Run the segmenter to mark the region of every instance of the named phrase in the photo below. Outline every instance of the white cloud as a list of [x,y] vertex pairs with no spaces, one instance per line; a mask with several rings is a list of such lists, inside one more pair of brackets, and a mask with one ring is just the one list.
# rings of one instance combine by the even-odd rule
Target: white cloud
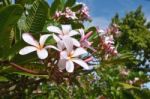
[[150,15],[146,15],[146,18],[149,23],[150,21]]
[[94,17],[93,16],[92,21],[91,23],[85,23],[86,28],[87,27],[92,26],[98,26],[99,28],[106,29],[110,23],[111,21],[109,19],[102,17]]

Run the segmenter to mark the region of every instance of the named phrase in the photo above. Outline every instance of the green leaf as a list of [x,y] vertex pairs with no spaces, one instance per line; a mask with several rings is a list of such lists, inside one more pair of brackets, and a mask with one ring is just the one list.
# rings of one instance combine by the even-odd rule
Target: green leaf
[[82,23],[76,22],[71,22],[71,24],[74,30],[75,29],[84,28],[84,25]]
[[35,75],[24,72],[17,71],[19,72],[14,72],[12,73],[24,76],[34,77],[38,77],[47,78],[48,80],[48,75]]
[[60,0],[54,0],[54,1],[51,5],[50,11],[50,15],[53,16],[58,8],[60,6],[61,2]]
[[77,11],[83,7],[83,5],[81,4],[77,4],[79,5],[76,5],[72,7],[72,11],[76,12]]
[[2,0],[3,5],[6,6],[10,5],[11,4],[10,0]]
[[75,4],[76,0],[67,0],[65,7],[71,7]]
[[0,82],[4,82],[9,81],[6,77],[2,76],[0,76]]
[[5,59],[10,61],[11,60],[15,57],[16,54],[18,54],[20,49],[24,47],[24,43],[21,41],[18,42],[11,47],[11,48],[6,51],[5,52],[5,58],[4,56]]
[[43,28],[47,18],[48,13],[48,9],[49,7],[47,3],[48,2],[46,2],[43,0],[38,0],[34,1],[34,2],[30,10],[29,9],[29,14],[26,19],[26,27],[24,31],[29,32],[38,32],[42,31]]
[[126,83],[119,83],[119,86],[120,84],[123,88],[128,89],[139,89],[139,88],[132,85],[130,85]]
[[11,43],[10,39],[11,31],[13,27],[18,21],[18,20],[21,16],[23,11],[23,7],[20,5],[12,5],[10,6],[4,7],[4,8],[0,10],[0,46],[7,48],[9,48]]

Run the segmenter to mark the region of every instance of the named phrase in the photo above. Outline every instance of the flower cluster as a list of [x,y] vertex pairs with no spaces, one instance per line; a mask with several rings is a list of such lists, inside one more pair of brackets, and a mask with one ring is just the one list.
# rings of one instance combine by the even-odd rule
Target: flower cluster
[[89,9],[86,5],[87,4],[81,3],[77,3],[82,5],[81,9],[78,10],[77,13],[81,20],[90,20]]
[[66,18],[67,19],[74,19],[72,20],[77,19],[76,14],[76,13],[72,11],[69,7],[66,7],[64,12],[62,11],[56,11],[55,16],[54,14],[54,19],[58,20],[59,19],[62,17]]
[[[78,64],[86,70],[90,69],[90,66],[88,66],[87,62],[91,61],[93,59],[90,57],[86,58],[88,59],[84,59],[81,56],[88,53],[87,48],[94,50],[95,49],[91,47],[91,42],[88,41],[88,39],[92,33],[93,32],[87,32],[89,33],[85,34],[83,29],[76,30],[72,30],[72,29],[71,25],[61,25],[61,28],[54,26],[48,26],[47,28],[49,32],[53,33],[52,35],[50,34],[41,35],[40,38],[39,42],[34,39],[31,35],[32,34],[27,33],[23,33],[22,37],[25,42],[31,45],[26,47],[25,47],[20,50],[19,54],[24,55],[25,55],[34,51],[36,51],[39,58],[43,60],[44,59],[46,59],[51,52],[50,52],[47,50],[51,48],[57,51],[55,52],[60,54],[59,55],[57,58],[57,65],[60,71],[64,71],[62,70],[66,69],[66,71],[71,73],[72,72],[74,71],[75,66],[78,67]],[[51,35],[56,42],[57,46],[51,45],[45,43],[46,41]],[[81,38],[79,40],[74,37],[74,36],[79,35]]]
[[76,5],[80,5],[79,4],[83,6],[79,9],[77,9],[79,10],[75,12],[73,11],[72,10],[72,9],[68,7],[66,7],[64,11],[56,11],[56,12],[53,17],[54,19],[58,20],[62,18],[74,20],[77,19],[82,21],[86,20],[90,20],[90,17],[88,8],[85,4],[81,3],[83,4],[80,3]]
[[114,37],[118,37],[122,34],[121,33],[119,30],[119,26],[116,24],[112,24],[107,30],[108,33],[111,33]]
[[108,28],[106,31],[99,29],[96,30],[101,34],[99,34],[100,36],[100,40],[101,46],[103,51],[104,49],[105,56],[106,61],[110,55],[114,55],[113,56],[118,54],[117,50],[114,45],[114,35],[112,33],[117,32],[119,31],[114,31],[112,32],[112,28]]

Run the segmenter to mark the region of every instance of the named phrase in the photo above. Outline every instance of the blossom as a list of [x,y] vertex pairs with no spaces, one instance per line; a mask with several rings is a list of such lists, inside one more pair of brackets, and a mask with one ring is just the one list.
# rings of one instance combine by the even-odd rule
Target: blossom
[[112,24],[110,27],[110,32],[116,37],[117,37],[121,36],[121,32],[119,30],[119,26],[116,24]]
[[61,17],[64,17],[68,19],[74,19],[72,20],[77,19],[76,14],[76,13],[72,11],[68,6],[67,8],[66,6],[65,11],[61,12],[63,11],[56,11],[54,17],[52,18],[57,19]]
[[28,33],[24,33],[22,36],[23,40],[27,43],[31,45],[29,46],[27,46],[21,49],[19,52],[20,55],[25,55],[30,53],[36,51],[38,56],[40,59],[44,59],[48,57],[48,53],[47,49],[50,48],[52,48],[56,50],[60,50],[54,46],[50,45],[44,46],[44,44],[50,35],[51,34],[46,34],[41,36],[39,42],[38,42]]
[[55,19],[57,19],[64,15],[65,14],[61,11],[56,11],[55,15],[54,16]]
[[88,8],[84,3],[83,6],[81,10],[81,13],[85,16],[83,17],[88,19],[90,17],[89,13],[89,9]]
[[85,47],[90,49],[94,51],[96,50],[92,47],[91,48],[92,42],[88,41],[88,39],[92,34],[93,32],[92,31],[88,32],[85,36],[85,33],[83,29],[79,29],[79,34],[80,32],[81,36],[80,42],[82,47]]
[[59,28],[55,26],[49,26],[46,28],[50,31],[48,32],[52,32],[58,34],[58,36],[54,34],[53,33],[53,38],[54,38],[56,42],[61,42],[62,39],[66,36],[67,36],[71,37],[72,41],[73,41],[73,45],[77,46],[78,48],[80,45],[79,41],[74,38],[72,38],[72,36],[79,34],[77,31],[73,30],[72,29],[71,25],[61,25],[61,27],[62,29]]
[[88,52],[87,51],[80,47],[75,49],[74,51],[73,48],[73,43],[71,39],[67,37],[67,38],[64,39],[65,44],[64,42],[65,46],[66,44],[66,50],[65,50],[61,52],[60,53],[60,59],[58,63],[58,66],[60,70],[66,69],[66,71],[71,73],[72,72],[74,71],[74,63],[78,64],[79,65],[85,69],[89,69],[89,67],[86,62],[79,58],[79,56],[84,54]]
[[77,19],[75,12],[74,12],[68,7],[66,7],[64,14],[66,18]]
[[81,10],[80,8],[77,12],[77,15],[79,15],[79,19],[83,20],[81,21],[86,20],[90,20],[89,9],[86,5],[87,4],[81,3],[83,2],[79,2],[75,4],[80,5],[82,5]]
[[109,29],[106,30],[108,31],[105,31],[101,29],[98,29],[97,27],[97,31],[99,34],[100,38],[100,42],[102,46],[102,48],[105,52],[105,59],[107,60],[109,55],[111,54],[112,55],[117,55],[118,53],[114,45],[114,39],[113,35],[109,34],[109,31],[108,33]]
[[117,49],[116,51],[114,44],[113,46],[114,42],[113,35],[108,35],[110,36],[102,36],[101,40],[102,38],[102,45],[105,50],[107,53],[112,53],[110,54],[116,55],[117,53]]

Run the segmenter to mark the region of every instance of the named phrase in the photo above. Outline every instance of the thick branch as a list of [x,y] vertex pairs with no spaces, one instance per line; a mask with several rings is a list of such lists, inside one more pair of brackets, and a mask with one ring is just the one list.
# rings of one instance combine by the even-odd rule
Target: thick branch
[[11,66],[17,69],[31,74],[38,75],[47,75],[45,72],[41,72],[35,71],[25,68],[22,66],[16,64],[12,62],[8,64],[12,65]]

